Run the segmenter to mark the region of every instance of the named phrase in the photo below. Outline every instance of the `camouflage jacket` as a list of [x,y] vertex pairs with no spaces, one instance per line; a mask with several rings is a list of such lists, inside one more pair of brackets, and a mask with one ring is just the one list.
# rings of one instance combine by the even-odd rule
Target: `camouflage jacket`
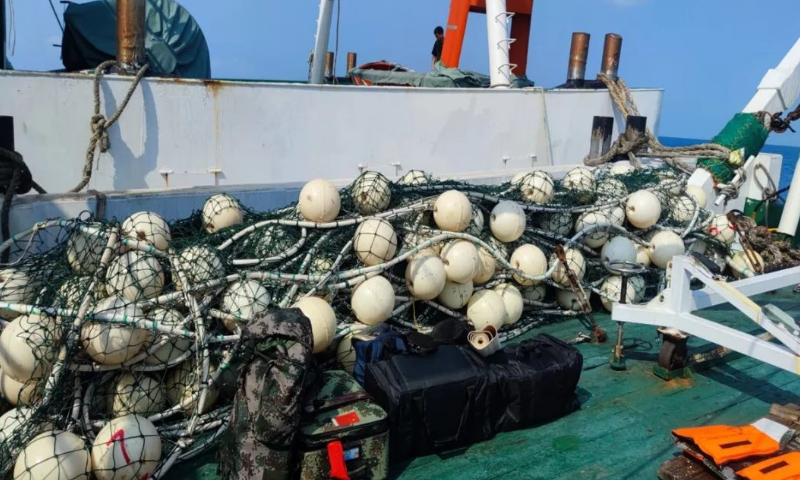
[[280,480],[292,478],[295,473],[293,453],[303,405],[308,397],[313,378],[312,357],[313,336],[309,320],[296,308],[270,311],[251,320],[242,330],[243,361],[228,430],[222,437],[218,455],[220,476],[222,480]]

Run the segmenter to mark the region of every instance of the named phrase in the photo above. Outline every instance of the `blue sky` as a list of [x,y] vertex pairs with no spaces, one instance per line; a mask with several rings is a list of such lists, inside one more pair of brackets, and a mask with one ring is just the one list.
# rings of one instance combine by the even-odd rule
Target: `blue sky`
[[[666,89],[660,135],[709,138],[715,134],[733,114],[745,106],[766,70],[775,66],[800,35],[797,19],[799,0],[539,0],[535,3],[528,74],[538,85],[549,87],[564,82],[571,31],[587,31],[592,37],[587,75],[594,75],[599,68],[604,33],[615,32],[624,36],[620,75],[632,86],[660,86]],[[212,72],[216,77],[237,78],[304,79],[307,74],[307,57],[313,46],[318,8],[318,0],[184,0],[179,2],[190,10],[204,30],[212,55]],[[417,0],[391,1],[342,0],[339,32],[340,72],[344,70],[345,52],[356,51],[361,63],[381,59],[391,60],[421,71],[429,68],[433,26],[446,24],[449,0]],[[12,61],[17,69],[60,69],[59,50],[51,45],[60,42],[60,32],[47,0],[12,0],[15,14],[16,40]],[[485,17],[471,15],[461,67],[486,73],[488,65]],[[771,137],[770,143],[800,146],[800,133]],[[64,8],[54,0],[58,12]]]

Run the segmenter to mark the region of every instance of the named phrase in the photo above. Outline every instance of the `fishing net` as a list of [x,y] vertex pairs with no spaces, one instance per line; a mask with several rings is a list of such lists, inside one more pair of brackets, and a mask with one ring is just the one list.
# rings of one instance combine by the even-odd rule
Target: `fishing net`
[[[482,185],[438,179],[414,170],[395,183],[378,173],[366,172],[338,194],[339,215],[329,223],[303,221],[297,205],[266,212],[253,211],[229,195],[214,195],[192,216],[167,223],[155,212],[139,212],[121,222],[84,217],[41,222],[2,245],[11,260],[0,273],[0,315],[4,329],[0,337],[0,387],[5,404],[17,407],[0,416],[0,470],[25,479],[41,466],[31,460],[36,452],[48,449],[50,468],[60,468],[58,479],[77,478],[91,468],[100,480],[126,474],[130,479],[164,474],[169,467],[209,449],[225,428],[236,386],[239,329],[256,315],[270,309],[297,306],[313,321],[315,351],[323,361],[353,365],[351,336],[385,321],[396,328],[428,332],[444,318],[470,319],[468,302],[474,291],[517,289],[524,307],[520,316],[499,323],[502,340],[508,341],[545,322],[585,313],[579,295],[590,297],[594,310],[621,299],[619,278],[603,263],[604,247],[620,236],[635,259],[649,265],[629,280],[625,302],[644,303],[663,287],[664,269],[648,262],[649,241],[660,232],[672,232],[687,249],[700,248],[724,261],[728,253],[727,243],[707,233],[714,216],[684,194],[685,175],[664,167],[614,173],[606,166],[591,172],[578,168],[559,181],[542,172],[529,173],[504,184]],[[645,190],[658,199],[650,227],[636,228],[625,219],[628,195]],[[444,231],[439,226],[449,212],[432,213],[438,196],[452,189],[462,194],[468,209],[454,213],[459,231]],[[424,278],[409,272],[409,264],[421,258],[433,258]],[[360,289],[377,276],[390,282],[388,301],[378,288]],[[496,238],[506,221],[516,222],[513,241],[501,242]],[[409,282],[433,282],[433,295],[413,294]],[[448,280],[463,268],[461,255],[468,260],[467,284]],[[501,200],[515,203],[507,220],[497,209]],[[444,299],[445,284],[453,292],[465,292],[460,299]],[[553,251],[558,245],[566,248],[563,262]],[[366,312],[355,299],[357,294],[368,299]],[[455,248],[453,242],[465,242],[475,248]]]

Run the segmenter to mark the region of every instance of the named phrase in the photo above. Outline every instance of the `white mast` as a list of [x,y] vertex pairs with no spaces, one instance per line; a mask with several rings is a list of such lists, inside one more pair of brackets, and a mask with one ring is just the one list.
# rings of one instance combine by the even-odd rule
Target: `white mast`
[[311,75],[309,83],[314,84],[322,84],[324,80],[325,60],[327,52],[331,25],[334,0],[320,0],[319,14],[315,47],[313,58]]
[[506,7],[506,0],[486,0],[487,31],[489,51],[490,74],[491,88],[509,88],[511,83],[511,66],[509,58],[509,52],[510,44],[513,40],[509,38],[508,29],[508,20],[509,16]]

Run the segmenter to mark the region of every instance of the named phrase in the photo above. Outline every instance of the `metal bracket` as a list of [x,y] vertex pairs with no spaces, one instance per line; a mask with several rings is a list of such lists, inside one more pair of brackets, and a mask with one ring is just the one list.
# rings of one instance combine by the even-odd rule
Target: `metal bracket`
[[[673,328],[690,335],[698,337],[793,373],[800,374],[800,338],[793,333],[798,327],[788,328],[785,318],[777,318],[777,308],[773,306],[763,308],[747,297],[795,285],[800,274],[800,266],[730,283],[714,279],[693,257],[675,256],[672,261],[670,284],[667,289],[647,305],[616,305],[612,313],[612,319],[616,321]],[[730,303],[781,343],[775,343],[701,317],[691,312],[723,303]],[[693,278],[705,284],[705,288],[692,291],[689,284]]]

